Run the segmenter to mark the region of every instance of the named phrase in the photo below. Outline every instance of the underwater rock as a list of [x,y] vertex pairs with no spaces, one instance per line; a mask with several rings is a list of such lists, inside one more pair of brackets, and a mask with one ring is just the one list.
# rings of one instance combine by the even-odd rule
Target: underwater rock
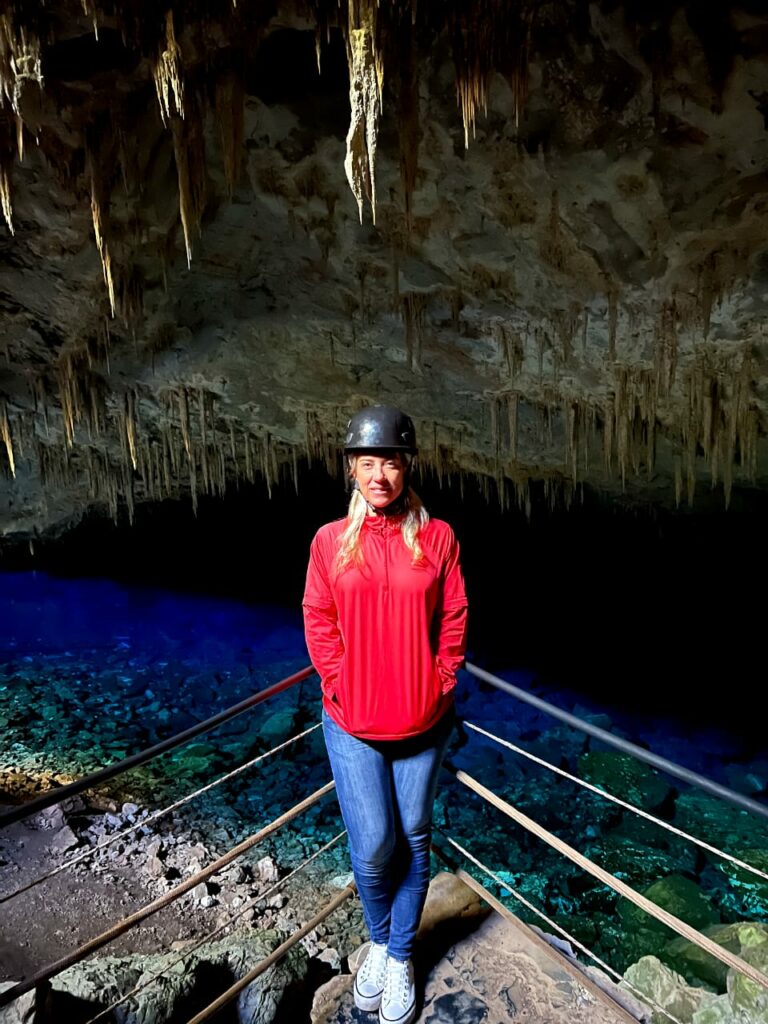
[[693,790],[679,794],[675,802],[675,815],[673,822],[677,827],[704,838],[710,843],[730,852],[739,847],[765,849],[765,820],[703,792]]
[[[179,953],[104,957],[72,966],[53,979],[49,1005],[51,1019],[60,1021],[94,1014],[117,999],[124,993],[158,973],[164,971],[162,982],[150,985],[121,1008],[120,1024],[161,1024],[172,1019],[185,1020],[209,1003],[217,993],[245,974],[282,942],[287,937],[275,930],[236,934],[192,952],[182,964],[168,968],[169,963],[178,957]],[[270,1024],[275,1018],[286,991],[306,976],[308,959],[306,951],[297,945],[279,963],[259,977],[241,993],[237,1003],[239,1024]]]
[[274,712],[253,723],[253,732],[257,733],[264,749],[270,749],[286,740],[295,733],[295,709],[286,709]]
[[[673,935],[667,927],[630,902],[616,898],[601,887],[593,892],[585,893],[578,908],[580,913],[590,913],[593,918],[600,921],[600,933],[596,951],[606,956],[616,969],[624,970],[644,956],[663,958],[665,950]],[[694,883],[687,879],[672,875],[641,891],[646,897],[693,926],[701,929],[718,921],[716,912]],[[614,907],[614,914],[610,913],[609,905]]]
[[[726,973],[726,993],[712,993],[703,988],[687,984],[681,975],[654,957],[644,957],[625,972],[625,978],[687,1024],[768,1024],[768,993],[739,972],[721,965],[715,970],[715,960],[702,950],[680,939],[669,944],[668,951],[691,973],[696,973],[706,981],[714,981],[722,988],[722,973]],[[750,922],[742,922],[724,927],[707,929],[706,933],[721,945],[740,956],[763,973],[768,973],[768,927]],[[653,1018],[653,1024],[667,1024],[667,1019],[657,1011]]]
[[[696,945],[681,937],[670,942],[664,950],[664,960],[686,977],[692,983],[700,982],[711,986],[721,993],[725,991],[729,968]],[[702,929],[704,934],[727,950],[754,964],[768,974],[768,925],[755,922],[739,922]]]
[[[694,882],[680,875],[671,875],[660,880],[644,890],[643,894],[654,903],[683,920],[692,927],[700,929],[717,921],[717,914],[708,899]],[[628,930],[643,928],[662,931],[665,935],[669,934],[666,926],[651,918],[645,911],[631,903],[623,902],[619,905],[619,913],[624,924]]]
[[[719,858],[713,858],[713,863],[702,871],[702,882],[715,891],[715,898],[719,906],[725,908],[729,914],[744,919],[768,917],[768,882],[741,867]],[[752,848],[738,848],[731,851],[737,858],[764,872],[768,872],[768,850]]]
[[645,810],[650,810],[659,806],[670,792],[671,787],[655,770],[627,755],[611,751],[587,751],[578,760],[578,773],[582,778],[616,796]]
[[[734,970],[729,970],[727,981],[727,993],[736,1016],[742,1015],[743,1019],[758,1024],[768,1024],[768,992],[743,974]],[[768,929],[764,928],[742,929],[738,935],[742,942],[741,955],[744,960],[764,974],[768,974]]]
[[[653,956],[644,956],[624,972],[624,978],[637,990],[645,994],[684,1024],[692,1024],[695,1013],[715,998],[712,993],[687,985],[684,978]],[[653,1024],[669,1024],[669,1017],[654,1009],[652,1019]],[[635,991],[628,989],[635,998],[640,998]]]

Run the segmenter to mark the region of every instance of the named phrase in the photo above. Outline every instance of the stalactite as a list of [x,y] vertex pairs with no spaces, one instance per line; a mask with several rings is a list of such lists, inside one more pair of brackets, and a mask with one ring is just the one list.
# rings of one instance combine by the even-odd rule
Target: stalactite
[[13,444],[10,421],[8,415],[6,403],[4,401],[0,407],[0,437],[2,437],[11,471],[13,478],[16,478],[16,470]]
[[498,347],[506,362],[507,373],[510,378],[516,378],[523,368],[524,358],[524,344],[520,333],[508,323],[502,320],[495,320],[491,326],[491,332]]
[[[117,274],[112,273],[115,280],[114,290],[115,300],[114,316],[115,311],[119,314],[126,326],[135,331],[143,315],[144,307],[144,291],[145,285],[144,274],[140,266],[134,263],[128,268],[119,270]],[[164,337],[164,333],[160,331],[156,340],[160,340]],[[152,348],[152,362],[154,371],[154,348]]]
[[8,229],[12,235],[16,233],[13,222],[13,216],[11,192],[10,171],[10,163],[4,160],[0,165],[0,205],[2,205],[2,210]]
[[149,474],[150,474],[147,456],[146,444],[141,442],[137,442],[136,447],[136,466],[133,468],[138,472],[143,490],[146,492],[149,484]]
[[246,431],[243,438],[245,473],[246,479],[253,484],[255,481],[255,476],[253,458],[251,446],[250,437]]
[[615,423],[615,402],[613,393],[609,393],[606,398],[603,405],[603,455],[606,472],[610,474],[612,472],[613,454],[613,446]]
[[91,211],[95,238],[102,266],[104,280],[107,288],[112,316],[114,317],[116,309],[115,287],[112,268],[112,261],[104,230],[104,220],[102,203],[98,197],[96,180],[92,178],[91,191]]
[[162,472],[163,492],[164,498],[170,498],[172,494],[171,448],[169,433],[170,428],[164,423],[162,433]]
[[235,430],[235,421],[233,417],[228,423],[229,430],[230,452],[231,457],[236,473],[237,469],[237,456]]
[[582,352],[582,356],[586,356],[587,350],[589,319],[589,309],[585,307],[583,314],[582,335],[581,344]]
[[0,15],[0,95],[11,108],[16,116],[18,129],[19,151],[19,159],[23,159],[22,124],[22,115],[21,104],[24,87],[27,82],[34,82],[42,89],[43,83],[40,40],[23,26],[15,27],[11,12],[7,11]]
[[419,116],[419,80],[415,33],[410,22],[410,11],[399,8],[402,17],[406,15],[407,21],[398,34],[400,44],[398,57],[397,100],[399,160],[405,222],[408,233],[413,229],[413,196],[416,186],[420,135]]
[[206,418],[206,404],[205,391],[201,386],[197,390],[201,445],[201,453],[203,484],[203,489],[205,493],[209,493],[210,487],[208,457],[207,429]]
[[546,334],[541,327],[537,327],[534,333],[534,336],[537,349],[537,364],[539,381],[541,382],[543,375],[543,371],[544,355],[546,351],[550,346]]
[[662,304],[654,329],[653,346],[654,364],[657,380],[657,394],[664,396],[669,394],[674,383],[677,365],[678,353],[677,304],[674,297]]
[[191,459],[191,445],[189,423],[189,407],[187,390],[185,387],[181,387],[178,392],[179,413],[180,419],[180,426],[185,450],[189,459]]
[[239,181],[243,148],[244,114],[245,94],[241,75],[231,69],[216,81],[215,101],[216,117],[219,129],[222,149],[224,170],[230,199]]
[[124,396],[124,407],[126,436],[128,451],[133,469],[137,470],[137,411],[136,394],[133,389],[128,389]]
[[631,457],[629,428],[632,416],[631,411],[634,404],[629,402],[628,387],[628,374],[625,367],[621,367],[616,370],[615,379],[616,384],[614,396],[616,444],[617,458],[623,487],[625,486],[628,463]]
[[571,399],[565,399],[563,405],[564,434],[565,438],[565,461],[570,467],[572,477],[575,482],[578,475],[578,428],[579,420],[577,403]]
[[507,407],[509,438],[509,451],[510,457],[513,462],[517,461],[518,453],[518,432],[519,394],[510,392],[507,396]]
[[401,313],[405,327],[405,338],[407,365],[413,372],[421,369],[421,361],[425,315],[428,304],[429,296],[424,292],[406,292],[401,297]]
[[133,526],[135,519],[135,501],[133,475],[125,464],[121,467],[122,471],[122,489],[127,508],[128,514],[129,524]]
[[618,302],[619,295],[618,289],[615,285],[611,285],[608,290],[608,313],[609,317],[608,334],[608,357],[611,362],[615,362],[617,355]]
[[198,487],[196,457],[196,446],[193,445],[188,463],[190,492],[193,514],[196,518],[198,509]]
[[179,205],[188,267],[191,267],[192,244],[191,240],[193,231],[199,232],[207,196],[207,178],[204,133],[204,119],[196,101],[190,97],[188,101],[187,118],[172,118],[172,131],[179,190]]
[[182,72],[181,51],[175,37],[172,8],[166,14],[165,49],[161,51],[153,70],[153,74],[162,121],[165,126],[170,121],[173,106],[182,119],[184,115],[184,86]]
[[499,402],[496,397],[492,397],[489,403],[491,441],[491,451],[494,462],[498,464],[501,449],[499,427]]
[[559,204],[559,196],[557,188],[552,190],[551,197],[550,212],[548,220],[546,234],[541,244],[541,255],[556,271],[563,271],[565,267],[565,251],[562,234]]
[[363,205],[365,198],[369,199],[374,223],[376,218],[375,166],[378,126],[381,110],[383,79],[384,70],[382,56],[377,44],[378,0],[349,0],[348,8],[349,18],[346,36],[349,71],[351,119],[346,141],[345,170],[349,184],[357,202],[361,224],[363,217]]
[[478,109],[487,110],[488,83],[491,70],[495,67],[506,76],[512,90],[516,125],[527,98],[528,84],[528,50],[534,5],[526,0],[511,3],[507,0],[467,0],[455,6],[452,13],[453,54],[457,77],[457,97],[463,120],[465,148],[469,147],[470,130],[474,139],[477,113]]
[[94,35],[97,42],[99,38],[98,31],[97,9],[94,0],[81,0],[83,12],[85,16],[90,18],[93,26]]
[[557,310],[553,316],[554,327],[560,339],[561,347],[562,365],[567,366],[571,363],[573,354],[573,342],[578,326],[578,308],[572,304],[568,310]]

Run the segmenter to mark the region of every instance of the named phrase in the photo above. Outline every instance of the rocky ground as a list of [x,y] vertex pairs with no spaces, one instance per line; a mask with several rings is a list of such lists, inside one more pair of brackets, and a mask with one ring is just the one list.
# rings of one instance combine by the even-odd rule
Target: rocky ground
[[[17,980],[51,962],[174,887],[231,847],[237,838],[225,827],[202,834],[202,821],[191,812],[176,812],[166,821],[143,826],[148,810],[127,802],[111,810],[98,810],[77,797],[4,830],[0,835],[3,898],[81,854],[90,853],[89,857],[0,905],[0,981]],[[100,956],[123,958],[139,954],[145,959],[153,954],[187,949],[215,930],[219,940],[230,935],[240,941],[274,932],[291,933],[350,881],[344,845],[337,844],[282,887],[277,884],[294,867],[296,852],[285,847],[268,841],[107,946]],[[306,955],[302,973],[322,979],[341,967],[349,953],[361,944],[365,935],[358,901],[345,903],[332,917],[301,941]],[[108,845],[98,845],[138,823],[141,827]],[[306,855],[322,846],[305,833]]]

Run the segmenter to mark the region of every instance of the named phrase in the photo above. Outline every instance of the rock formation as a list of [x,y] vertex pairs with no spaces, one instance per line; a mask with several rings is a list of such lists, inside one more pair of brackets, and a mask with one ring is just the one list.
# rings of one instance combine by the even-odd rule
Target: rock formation
[[719,488],[726,506],[733,487],[766,485],[766,227],[768,223],[768,14],[753,0],[708,7],[702,5],[468,0],[445,2],[246,0],[157,5],[141,0],[5,0],[0,6],[0,193],[4,218],[0,275],[0,536],[17,539],[60,530],[92,505],[130,518],[136,503],[177,495],[222,494],[234,479],[300,479],[307,462],[339,469],[336,445],[351,408],[373,400],[398,401],[418,420],[421,472],[475,478],[491,497],[527,505],[532,483],[567,501],[583,484],[652,503],[694,502],[703,485]]

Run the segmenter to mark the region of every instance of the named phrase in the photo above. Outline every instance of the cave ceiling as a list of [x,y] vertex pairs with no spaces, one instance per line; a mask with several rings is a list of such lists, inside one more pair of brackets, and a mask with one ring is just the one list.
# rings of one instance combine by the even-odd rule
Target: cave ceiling
[[223,492],[235,480],[299,480],[308,462],[339,472],[338,443],[351,410],[379,400],[404,406],[418,424],[420,472],[481,487],[493,500],[529,506],[533,487],[568,503],[585,484],[620,500],[683,507],[715,498],[726,508],[734,488],[768,487],[766,314],[768,291],[768,15],[763,4],[403,0],[144,2],[4,0],[0,13],[0,538],[59,533],[91,507],[131,518],[139,502]]

